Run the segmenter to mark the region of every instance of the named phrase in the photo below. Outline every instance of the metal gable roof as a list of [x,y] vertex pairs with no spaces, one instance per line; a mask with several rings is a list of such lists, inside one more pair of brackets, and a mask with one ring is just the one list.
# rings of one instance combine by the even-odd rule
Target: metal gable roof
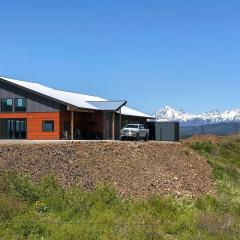
[[83,100],[77,96],[68,92],[61,91],[53,89],[37,83],[23,81],[6,78],[1,77],[1,79],[13,84],[24,88],[35,92],[40,94],[57,100],[62,102],[79,108],[94,109],[95,109],[95,107]]
[[68,92],[60,90],[58,90],[36,83],[13,79],[2,77],[0,77],[3,80],[9,83],[45,96],[54,99],[63,103],[64,104],[73,106],[79,108],[94,110],[106,110],[106,111],[110,110],[115,111],[122,107],[121,110],[122,114],[125,115],[135,116],[149,118],[153,117],[138,111],[124,106],[126,103],[126,101],[109,101],[105,99],[99,97],[88,95],[77,93]]

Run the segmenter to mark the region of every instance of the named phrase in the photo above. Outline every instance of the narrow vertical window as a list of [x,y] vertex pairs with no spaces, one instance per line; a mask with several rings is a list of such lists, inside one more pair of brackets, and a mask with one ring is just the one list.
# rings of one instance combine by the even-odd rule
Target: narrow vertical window
[[24,98],[16,98],[15,101],[15,112],[26,112],[26,99]]

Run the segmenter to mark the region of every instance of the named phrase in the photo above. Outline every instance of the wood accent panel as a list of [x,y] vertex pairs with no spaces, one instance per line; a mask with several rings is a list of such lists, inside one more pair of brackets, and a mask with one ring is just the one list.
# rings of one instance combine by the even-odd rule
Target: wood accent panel
[[[74,130],[78,128],[84,133],[88,132],[90,133],[97,134],[101,137],[99,138],[103,138],[103,112],[99,111],[96,111],[92,113],[84,112],[74,112]],[[62,133],[64,126],[64,121],[65,121],[69,122],[69,126],[70,126],[71,120],[71,112],[69,111],[65,111],[67,112],[60,112],[60,130]],[[70,130],[69,128],[69,134],[70,132],[71,128]]]
[[[27,139],[32,140],[56,140],[60,139],[60,113],[58,112],[49,112],[45,113],[0,113],[0,119],[12,119],[23,118],[27,119]],[[54,131],[52,132],[43,132],[42,129],[42,121],[44,120],[53,120],[54,122]]]

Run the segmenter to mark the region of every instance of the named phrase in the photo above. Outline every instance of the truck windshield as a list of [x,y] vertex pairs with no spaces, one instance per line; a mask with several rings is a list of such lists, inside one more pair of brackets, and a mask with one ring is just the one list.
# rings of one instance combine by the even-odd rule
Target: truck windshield
[[138,128],[138,125],[135,125],[129,124],[124,127],[125,128]]

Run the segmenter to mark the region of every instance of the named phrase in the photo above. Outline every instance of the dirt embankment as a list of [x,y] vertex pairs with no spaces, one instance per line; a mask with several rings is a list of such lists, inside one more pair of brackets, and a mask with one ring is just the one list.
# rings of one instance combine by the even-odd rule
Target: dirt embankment
[[190,138],[182,140],[182,144],[188,145],[188,146],[193,143],[207,141],[212,143],[213,144],[218,144],[227,141],[240,142],[240,134],[237,134],[225,136],[219,136],[211,134],[207,134],[209,135],[196,135]]
[[[182,140],[182,144],[183,143],[187,145],[189,145],[193,143],[198,142],[206,141],[210,142],[214,144],[219,143],[223,138],[227,138],[225,137],[223,137],[215,135],[207,134],[209,135],[197,135],[193,136],[190,138],[189,138]],[[230,137],[229,135],[228,137]]]
[[150,142],[146,143],[140,142],[97,142],[79,142],[57,143],[31,144],[4,144],[0,145],[0,173],[9,170],[15,170],[22,173],[30,175],[34,181],[38,181],[40,178],[48,173],[54,173],[61,182],[66,186],[79,183],[88,191],[101,182],[105,182],[112,185],[123,195],[137,197],[148,196],[152,194],[174,194],[180,196],[187,194],[194,197],[211,192],[213,188],[212,177],[212,170],[205,160],[186,146],[179,143],[168,143]]

